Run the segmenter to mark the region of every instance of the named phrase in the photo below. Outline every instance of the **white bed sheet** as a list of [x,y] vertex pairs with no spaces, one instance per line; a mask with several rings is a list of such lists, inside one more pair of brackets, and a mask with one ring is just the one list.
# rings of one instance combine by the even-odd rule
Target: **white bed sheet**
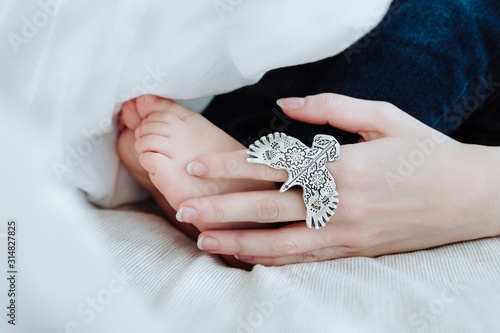
[[218,257],[199,251],[194,243],[158,216],[142,212],[152,208],[147,206],[131,211],[95,210],[92,226],[94,238],[101,244],[103,251],[117,269],[130,275],[135,294],[143,305],[150,308],[167,332],[227,332],[292,333],[315,332],[411,333],[418,332],[455,333],[487,333],[500,331],[500,237],[461,243],[410,253],[384,256],[377,258],[348,258],[324,262],[275,267],[256,266],[251,272],[226,267]]

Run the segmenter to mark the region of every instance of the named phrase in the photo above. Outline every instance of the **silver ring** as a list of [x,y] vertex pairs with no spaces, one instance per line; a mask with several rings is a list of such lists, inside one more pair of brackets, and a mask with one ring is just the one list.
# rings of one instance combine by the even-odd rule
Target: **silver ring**
[[323,228],[333,215],[339,201],[333,176],[326,167],[326,163],[330,161],[338,161],[340,149],[339,143],[333,136],[320,134],[314,137],[311,149],[299,140],[283,133],[274,133],[262,137],[249,147],[247,162],[252,163],[264,164],[276,169],[285,169],[288,173],[288,179],[282,186],[279,192],[283,192],[297,185],[303,188],[303,198],[307,212],[306,223],[309,228]]

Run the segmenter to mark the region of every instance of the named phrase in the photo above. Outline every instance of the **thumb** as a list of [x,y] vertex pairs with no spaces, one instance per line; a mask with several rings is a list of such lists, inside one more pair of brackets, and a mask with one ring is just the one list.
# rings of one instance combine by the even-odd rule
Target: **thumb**
[[389,103],[374,101],[368,101],[331,93],[325,93],[317,95],[310,96],[303,98],[296,98],[296,97],[280,99],[276,102],[282,109],[286,115],[296,120],[312,124],[326,124],[350,132],[359,134],[367,141],[383,136],[390,136],[400,134],[402,129],[401,120],[408,121],[408,115]]

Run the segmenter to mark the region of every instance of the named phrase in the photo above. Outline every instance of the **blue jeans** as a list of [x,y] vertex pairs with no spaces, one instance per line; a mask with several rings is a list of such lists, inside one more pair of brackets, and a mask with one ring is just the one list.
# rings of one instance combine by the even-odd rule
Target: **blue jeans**
[[341,54],[313,63],[270,71],[258,83],[215,98],[203,114],[215,124],[247,146],[261,136],[276,131],[283,131],[309,144],[316,133],[333,134],[343,144],[357,141],[357,136],[326,126],[303,124],[287,118],[276,106],[275,101],[281,97],[304,96],[327,92],[332,92],[369,100],[380,100],[390,102],[428,125],[463,142],[494,145],[500,145],[500,0],[395,0],[380,25]]

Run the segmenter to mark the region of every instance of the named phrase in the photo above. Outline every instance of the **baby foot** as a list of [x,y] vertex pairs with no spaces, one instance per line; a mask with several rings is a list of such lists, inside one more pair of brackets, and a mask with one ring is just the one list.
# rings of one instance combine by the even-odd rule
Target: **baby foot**
[[[183,201],[192,198],[226,193],[258,190],[275,189],[275,185],[267,182],[261,182],[250,180],[229,180],[225,181],[205,179],[190,176],[186,171],[186,165],[197,157],[206,154],[244,149],[245,147],[200,115],[185,108],[174,102],[154,96],[149,95],[140,97],[124,106],[122,113],[123,122],[127,128],[121,133],[118,144],[118,148],[121,159],[132,175],[139,183],[149,191],[168,216],[171,222],[175,221],[175,212]],[[266,225],[255,223],[249,223],[199,224],[193,223],[198,230],[215,229],[230,229],[261,228]],[[193,230],[185,230],[188,224],[178,223],[184,231],[194,236]],[[234,265],[237,261],[228,257],[224,259]]]
[[[190,176],[186,171],[186,165],[197,157],[206,154],[244,149],[245,147],[210,122],[202,116],[168,100],[158,98],[154,104],[146,104],[138,103],[138,113],[145,118],[142,125],[138,127],[135,134],[137,140],[136,150],[140,155],[140,164],[149,172],[149,176],[153,184],[165,197],[175,210],[186,199],[227,193],[268,189],[274,188],[273,184],[248,180],[220,180],[202,179]],[[196,225],[201,230],[219,228],[227,229],[231,225],[207,225]],[[248,228],[240,223],[233,226],[239,228]]]
[[139,161],[139,155],[134,148],[136,142],[135,131],[140,125],[143,120],[138,113],[137,104],[142,104],[147,102],[144,97],[125,102],[119,117],[120,132],[117,144],[117,151],[122,162],[134,179],[148,191],[166,215],[169,222],[177,228],[195,240],[199,233],[198,229],[192,225],[181,223],[176,223],[175,216],[177,211],[172,208],[165,198],[152,183],[147,172],[141,165]]

